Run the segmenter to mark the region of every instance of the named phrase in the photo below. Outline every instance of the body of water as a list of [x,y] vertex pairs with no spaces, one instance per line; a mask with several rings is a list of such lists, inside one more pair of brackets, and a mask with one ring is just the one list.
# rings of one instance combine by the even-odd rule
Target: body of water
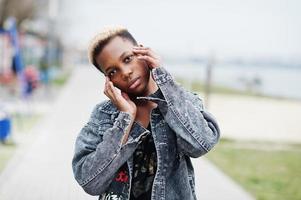
[[[212,72],[212,80],[214,84],[225,86],[241,90],[245,90],[253,84],[253,89],[257,92],[266,95],[281,97],[285,97],[297,99],[301,99],[301,69],[297,68],[273,67],[253,66],[225,65],[214,65]],[[206,65],[202,64],[191,63],[187,62],[182,64],[167,64],[166,68],[176,77],[183,78],[190,80],[194,80],[205,81],[206,73]],[[258,83],[255,87],[254,85],[255,80]]]

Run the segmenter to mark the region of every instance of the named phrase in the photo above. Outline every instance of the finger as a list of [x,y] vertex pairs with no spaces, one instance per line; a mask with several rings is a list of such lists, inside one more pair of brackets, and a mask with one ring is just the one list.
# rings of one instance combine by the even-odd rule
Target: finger
[[104,77],[106,77],[105,80],[105,89],[109,88],[108,87],[109,78],[106,76]]
[[149,63],[154,66],[157,65],[156,59],[155,59],[152,57],[145,55],[140,55],[136,57],[138,58],[138,59],[147,61]]
[[115,99],[115,89],[112,82],[110,80],[108,83],[108,92],[112,97],[113,98]]
[[106,84],[109,80],[109,78],[106,74],[105,78],[105,82]]
[[130,99],[127,93],[123,92],[121,92],[122,97],[126,99],[127,100],[129,100]]
[[149,55],[153,55],[153,53],[148,49],[133,49],[133,52],[137,54],[144,54]]
[[109,91],[110,91],[115,94],[115,88],[112,82],[110,80],[108,83],[108,87]]
[[138,51],[133,50],[134,53],[139,55],[136,56],[138,57],[141,56],[149,56],[153,58],[155,60],[160,60],[158,56],[153,52],[148,50],[136,50]]
[[110,98],[109,94],[105,91],[104,90],[104,94],[109,98]]
[[107,85],[107,77],[105,75],[105,81],[104,90],[104,94],[108,95],[107,94],[107,88],[108,90]]
[[142,46],[133,46],[133,50],[138,51],[147,51],[151,52],[153,50],[151,48]]
[[104,93],[107,97],[113,101],[114,99],[114,94],[112,93],[113,92],[108,89],[104,91]]
[[109,99],[113,101],[115,99],[113,98],[114,96],[113,94],[108,87],[104,90],[104,93]]
[[109,84],[109,80],[107,76],[106,79],[104,91],[108,94],[109,89],[110,91]]
[[121,90],[120,90],[114,86],[112,82],[110,80],[109,85],[109,90],[112,94],[112,99],[113,97],[115,101],[119,101],[123,99],[122,95],[121,94]]
[[137,46],[133,46],[133,48],[138,49],[150,49],[150,47],[146,47],[141,45]]
[[113,101],[115,100],[115,98],[114,87],[111,81],[108,80],[110,79],[106,79],[105,89],[104,92],[106,95],[107,96]]

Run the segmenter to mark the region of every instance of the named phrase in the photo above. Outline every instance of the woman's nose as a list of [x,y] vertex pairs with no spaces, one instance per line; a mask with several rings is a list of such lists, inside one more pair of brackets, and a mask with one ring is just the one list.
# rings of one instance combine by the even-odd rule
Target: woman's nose
[[129,66],[123,66],[122,75],[122,79],[124,80],[128,80],[131,76],[133,72],[132,68]]

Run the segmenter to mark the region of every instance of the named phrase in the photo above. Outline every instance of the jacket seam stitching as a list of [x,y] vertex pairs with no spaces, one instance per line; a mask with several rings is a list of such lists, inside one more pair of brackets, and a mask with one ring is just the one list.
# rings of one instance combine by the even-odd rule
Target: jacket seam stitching
[[[201,141],[200,141],[197,139],[195,137],[191,131],[186,127],[182,121],[183,120],[180,120],[178,116],[172,107],[170,108],[171,110],[180,122],[182,125],[192,137],[196,140],[198,144],[204,148],[208,153],[209,150],[201,143],[206,143],[205,141],[201,139]],[[191,130],[193,130],[195,132],[192,128]],[[209,144],[208,146],[210,146]]]

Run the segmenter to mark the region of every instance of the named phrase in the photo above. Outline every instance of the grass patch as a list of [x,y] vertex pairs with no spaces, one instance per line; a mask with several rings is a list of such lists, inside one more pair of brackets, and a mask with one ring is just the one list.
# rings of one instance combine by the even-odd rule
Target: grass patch
[[[243,186],[248,191],[259,200],[294,200],[301,199],[301,192],[300,188],[301,182],[301,149],[300,145],[287,145],[278,149],[274,148],[275,144],[267,143],[269,144],[255,144],[255,148],[252,148],[248,143],[247,147],[243,147],[242,142],[237,142],[229,140],[223,140],[206,156],[208,158],[227,174]],[[267,147],[272,144],[271,148]],[[260,148],[261,145],[264,148]]]

